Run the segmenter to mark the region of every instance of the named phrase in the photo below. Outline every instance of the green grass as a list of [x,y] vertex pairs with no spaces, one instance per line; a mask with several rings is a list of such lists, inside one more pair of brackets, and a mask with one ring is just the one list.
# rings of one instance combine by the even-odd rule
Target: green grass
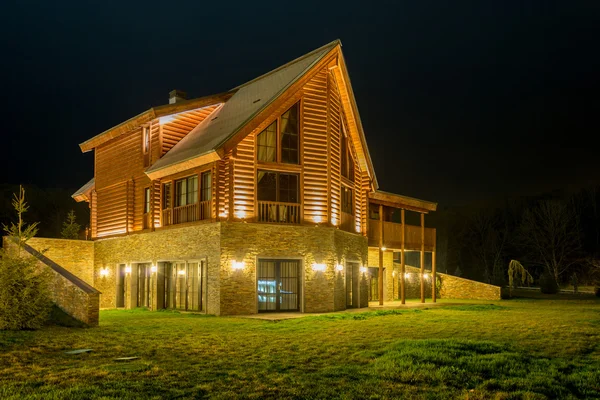
[[[457,305],[400,310],[386,310],[329,314],[275,322],[240,318],[220,318],[172,312],[126,311],[102,311],[100,327],[90,329],[49,327],[40,331],[0,332],[0,399],[106,398],[348,398],[457,398],[484,399],[600,398],[600,300],[555,300],[521,299],[492,302],[461,302]],[[64,354],[66,350],[92,348],[92,352],[75,355]],[[139,360],[118,363],[114,358],[138,355]]]

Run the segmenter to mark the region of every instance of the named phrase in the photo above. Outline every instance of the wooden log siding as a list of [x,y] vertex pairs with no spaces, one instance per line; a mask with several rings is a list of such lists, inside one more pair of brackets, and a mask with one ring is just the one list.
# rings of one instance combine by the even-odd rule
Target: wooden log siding
[[232,162],[232,152],[230,151],[224,156],[222,160],[217,161],[218,179],[218,189],[217,193],[218,199],[218,205],[217,209],[219,218],[229,218],[230,190],[230,166]]
[[161,148],[161,127],[158,120],[154,118],[150,125],[150,152],[151,156],[150,161],[150,165],[154,164],[162,155]]
[[361,230],[363,235],[367,236],[368,224],[368,193],[373,190],[370,179],[368,175],[367,171],[362,171],[361,176],[361,196],[360,200],[361,208]]
[[96,238],[97,236],[97,194],[96,190],[92,190],[91,196],[90,207],[90,227],[91,233],[90,231],[91,238]]
[[334,226],[342,224],[341,205],[341,119],[340,115],[341,111],[340,96],[333,72],[329,72],[328,79],[329,132],[330,138],[329,143],[330,175],[330,204],[331,222]]
[[153,228],[160,227],[161,217],[160,213],[162,209],[161,196],[161,183],[157,180],[153,180],[151,188],[151,209],[153,225]]
[[161,128],[161,156],[167,152],[201,122],[216,109],[217,105],[189,111],[172,116],[171,121],[162,125]]
[[95,152],[95,181],[96,190],[100,191],[105,188],[128,180],[134,177],[143,175],[142,130],[141,128],[128,134],[120,136],[98,147]]
[[132,208],[128,208],[128,203],[133,203],[133,182],[127,181],[97,191],[97,210],[96,237],[101,237],[116,234],[121,234],[126,233],[131,230]]
[[235,148],[235,156],[233,178],[234,192],[233,205],[234,203],[233,217],[236,219],[244,219],[246,220],[253,219],[255,215],[256,184],[255,157],[255,133],[251,133],[242,140]]
[[323,222],[327,222],[328,208],[328,181],[327,177],[328,161],[327,152],[328,148],[327,131],[327,69],[325,68],[315,75],[304,87],[304,99],[302,103],[303,141],[304,149],[303,153],[304,181],[303,189],[304,219],[312,223],[317,217]]

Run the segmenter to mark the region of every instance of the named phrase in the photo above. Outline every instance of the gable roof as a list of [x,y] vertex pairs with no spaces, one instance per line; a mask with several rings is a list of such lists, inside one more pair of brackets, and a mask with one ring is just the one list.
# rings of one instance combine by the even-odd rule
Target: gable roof
[[85,184],[74,193],[72,194],[72,198],[73,198],[78,202],[85,201],[89,201],[91,197],[91,191],[94,189],[95,185],[95,178],[93,178]]
[[150,174],[173,165],[199,157],[220,148],[251,120],[280,96],[287,89],[292,85],[341,42],[336,40],[259,77],[231,90],[235,94],[218,109],[195,128],[166,154],[149,168],[145,173]]

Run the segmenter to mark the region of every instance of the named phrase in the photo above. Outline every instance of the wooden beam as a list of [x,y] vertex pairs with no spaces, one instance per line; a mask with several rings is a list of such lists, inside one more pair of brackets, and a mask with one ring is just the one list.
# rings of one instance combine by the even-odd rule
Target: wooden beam
[[378,290],[379,304],[383,306],[383,249],[382,251],[383,245],[383,206],[379,204],[379,215],[380,219],[379,234],[379,269],[378,286]]
[[424,271],[425,256],[424,258],[425,252],[425,214],[421,213],[421,239],[420,262],[420,275],[421,297],[421,303],[425,303],[425,285],[424,277],[425,269]]
[[401,304],[405,304],[405,241],[406,233],[405,214],[405,210],[401,208],[401,222],[402,224],[401,239],[401,284],[400,289],[401,293],[400,298],[401,296]]
[[436,303],[436,236],[437,232],[434,228],[433,235],[433,241],[432,262],[432,302]]

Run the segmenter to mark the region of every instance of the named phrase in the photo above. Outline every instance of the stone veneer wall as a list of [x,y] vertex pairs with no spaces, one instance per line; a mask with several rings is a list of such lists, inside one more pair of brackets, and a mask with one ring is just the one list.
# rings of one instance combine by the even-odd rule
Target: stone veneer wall
[[[393,252],[389,251],[385,251],[383,254],[383,258],[384,276],[382,277],[384,281],[384,301],[392,301],[397,293],[397,288],[394,284],[394,279],[397,280],[397,276],[394,276]],[[379,253],[378,248],[370,247],[368,250],[368,266],[372,268],[379,268]]]
[[26,243],[62,267],[90,285],[94,285],[93,273],[94,257],[94,241],[76,240],[60,239],[42,238],[34,237]]
[[[209,314],[220,314],[219,278],[220,260],[220,245],[221,223],[203,223],[187,226],[176,226],[151,232],[136,233],[121,237],[99,239],[95,241],[94,286],[102,292],[100,304],[104,308],[111,308],[116,306],[117,265],[122,264],[130,265],[138,263],[150,263],[154,265],[162,261],[206,260],[208,272],[207,288],[208,288],[206,309]],[[131,294],[129,290],[126,296],[126,306],[131,306]],[[131,273],[126,280],[126,288],[131,288]],[[108,269],[108,276],[100,276],[100,269]]]
[[[51,276],[50,288],[51,300],[60,308],[70,316],[90,326],[97,326],[99,321],[99,298],[100,292],[87,283],[46,256],[28,244],[23,245],[24,252],[35,258],[39,268],[50,272]],[[3,246],[5,249],[16,248],[15,244],[10,242],[9,238],[3,237]]]
[[[231,222],[221,223],[220,314],[225,315],[257,313],[257,260],[261,258],[288,258],[300,260],[303,271],[302,295],[303,303],[300,307],[302,312],[328,312],[345,308],[345,271],[336,271],[336,265],[354,261],[363,265],[367,256],[367,239],[361,235],[349,233],[333,228],[310,226],[300,226]],[[232,260],[245,262],[244,270],[232,270],[231,265]],[[314,271],[312,267],[313,263],[323,263],[327,265],[326,272]]]

